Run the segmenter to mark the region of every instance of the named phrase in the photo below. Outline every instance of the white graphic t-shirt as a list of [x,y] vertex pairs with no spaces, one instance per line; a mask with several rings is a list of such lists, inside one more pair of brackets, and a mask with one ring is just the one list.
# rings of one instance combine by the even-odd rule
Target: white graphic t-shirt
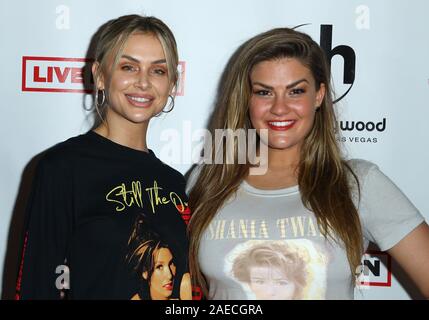
[[[209,285],[209,299],[270,299],[353,299],[353,281],[344,246],[332,240],[326,240],[318,226],[313,212],[305,208],[301,200],[298,186],[275,190],[263,190],[255,188],[243,181],[237,192],[224,205],[204,232],[200,246],[198,260]],[[355,187],[354,199],[360,215],[363,230],[365,249],[370,241],[375,243],[384,251],[392,247],[417,226],[424,221],[423,217],[401,191],[372,163],[362,160],[350,160],[349,164],[359,179],[361,192],[360,197]],[[191,178],[188,184],[192,185],[195,180]]]

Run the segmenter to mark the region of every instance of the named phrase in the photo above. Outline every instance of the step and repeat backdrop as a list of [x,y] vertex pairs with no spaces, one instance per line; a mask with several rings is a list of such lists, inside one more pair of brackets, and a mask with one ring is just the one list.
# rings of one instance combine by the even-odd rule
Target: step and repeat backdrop
[[[0,2],[0,37],[2,45],[0,52],[1,77],[0,130],[1,155],[0,162],[0,271],[4,298],[12,297],[18,259],[16,253],[19,245],[21,218],[32,170],[32,160],[41,152],[53,145],[70,137],[86,132],[92,125],[92,108],[90,68],[91,58],[89,45],[95,32],[107,20],[131,13],[157,16],[168,24],[176,36],[180,58],[180,83],[174,111],[151,122],[148,145],[161,159],[183,173],[187,172],[199,153],[201,145],[201,129],[205,128],[213,103],[218,82],[227,61],[236,48],[248,38],[274,27],[291,27],[303,25],[298,29],[311,35],[327,52],[330,60],[339,116],[340,139],[347,157],[366,159],[376,163],[405,193],[425,217],[429,217],[427,164],[429,160],[427,122],[429,118],[429,62],[428,21],[429,3],[424,0],[323,0],[267,0],[263,1],[249,0],[184,0],[180,1],[154,0],[90,1],[78,0],[8,1]],[[356,290],[355,299],[419,299],[417,291],[388,254],[372,248],[364,257],[366,281]]]

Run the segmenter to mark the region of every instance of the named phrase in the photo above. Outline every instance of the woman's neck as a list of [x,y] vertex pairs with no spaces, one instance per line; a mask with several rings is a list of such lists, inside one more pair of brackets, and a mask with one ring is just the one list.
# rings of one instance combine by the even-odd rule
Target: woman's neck
[[253,186],[260,189],[279,189],[294,186],[298,184],[298,178],[299,152],[299,148],[291,147],[293,148],[280,150],[271,148],[268,148],[268,164],[266,173],[262,175],[249,175],[246,177],[246,181]]
[[299,163],[300,155],[298,147],[293,147],[281,150],[272,148],[268,148],[268,170],[274,171],[286,171],[295,172],[297,167]]
[[113,115],[108,112],[106,116],[106,121],[96,128],[94,131],[104,137],[114,142],[133,149],[147,152],[148,150],[146,141],[146,137],[148,126],[148,122],[141,123],[137,124],[131,122],[121,116],[117,115]]

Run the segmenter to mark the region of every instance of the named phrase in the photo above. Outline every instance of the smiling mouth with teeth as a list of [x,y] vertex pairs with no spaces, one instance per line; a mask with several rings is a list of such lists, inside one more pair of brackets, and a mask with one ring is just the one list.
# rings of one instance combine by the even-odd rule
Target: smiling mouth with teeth
[[131,100],[141,103],[143,103],[151,101],[151,99],[140,97],[133,96],[127,95],[127,97]]
[[295,121],[283,121],[281,122],[269,122],[270,125],[279,126],[287,126],[293,123]]
[[291,128],[295,123],[294,119],[289,121],[269,121],[268,124],[271,129],[276,130],[287,130]]

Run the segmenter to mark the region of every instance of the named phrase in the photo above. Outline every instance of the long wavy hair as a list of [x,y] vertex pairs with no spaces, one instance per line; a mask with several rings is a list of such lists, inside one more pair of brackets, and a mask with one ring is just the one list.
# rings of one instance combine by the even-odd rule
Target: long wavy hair
[[[324,53],[320,46],[306,34],[287,28],[276,28],[253,37],[238,48],[229,61],[221,78],[213,113],[210,120],[209,129],[214,136],[215,129],[245,129],[246,134],[252,127],[249,116],[249,104],[251,96],[250,74],[254,66],[261,62],[284,58],[295,58],[310,70],[314,78],[317,90],[324,84],[326,92],[320,108],[316,113],[313,126],[303,143],[300,153],[300,160],[297,168],[299,189],[304,206],[314,213],[320,229],[324,236],[344,246],[352,275],[360,263],[363,250],[362,230],[358,213],[353,201],[352,190],[356,185],[359,191],[358,179],[341,155],[341,151],[336,139],[337,128],[330,82],[330,70]],[[233,195],[249,173],[251,166],[248,160],[244,165],[238,162],[238,144],[234,141],[234,164],[203,164],[199,169],[199,174],[191,190],[189,203],[192,214],[189,225],[190,241],[190,268],[194,283],[202,288],[204,296],[208,295],[208,285],[198,265],[198,253],[202,235],[226,200]],[[216,147],[213,140],[212,151]],[[224,159],[228,156],[223,152]]]

